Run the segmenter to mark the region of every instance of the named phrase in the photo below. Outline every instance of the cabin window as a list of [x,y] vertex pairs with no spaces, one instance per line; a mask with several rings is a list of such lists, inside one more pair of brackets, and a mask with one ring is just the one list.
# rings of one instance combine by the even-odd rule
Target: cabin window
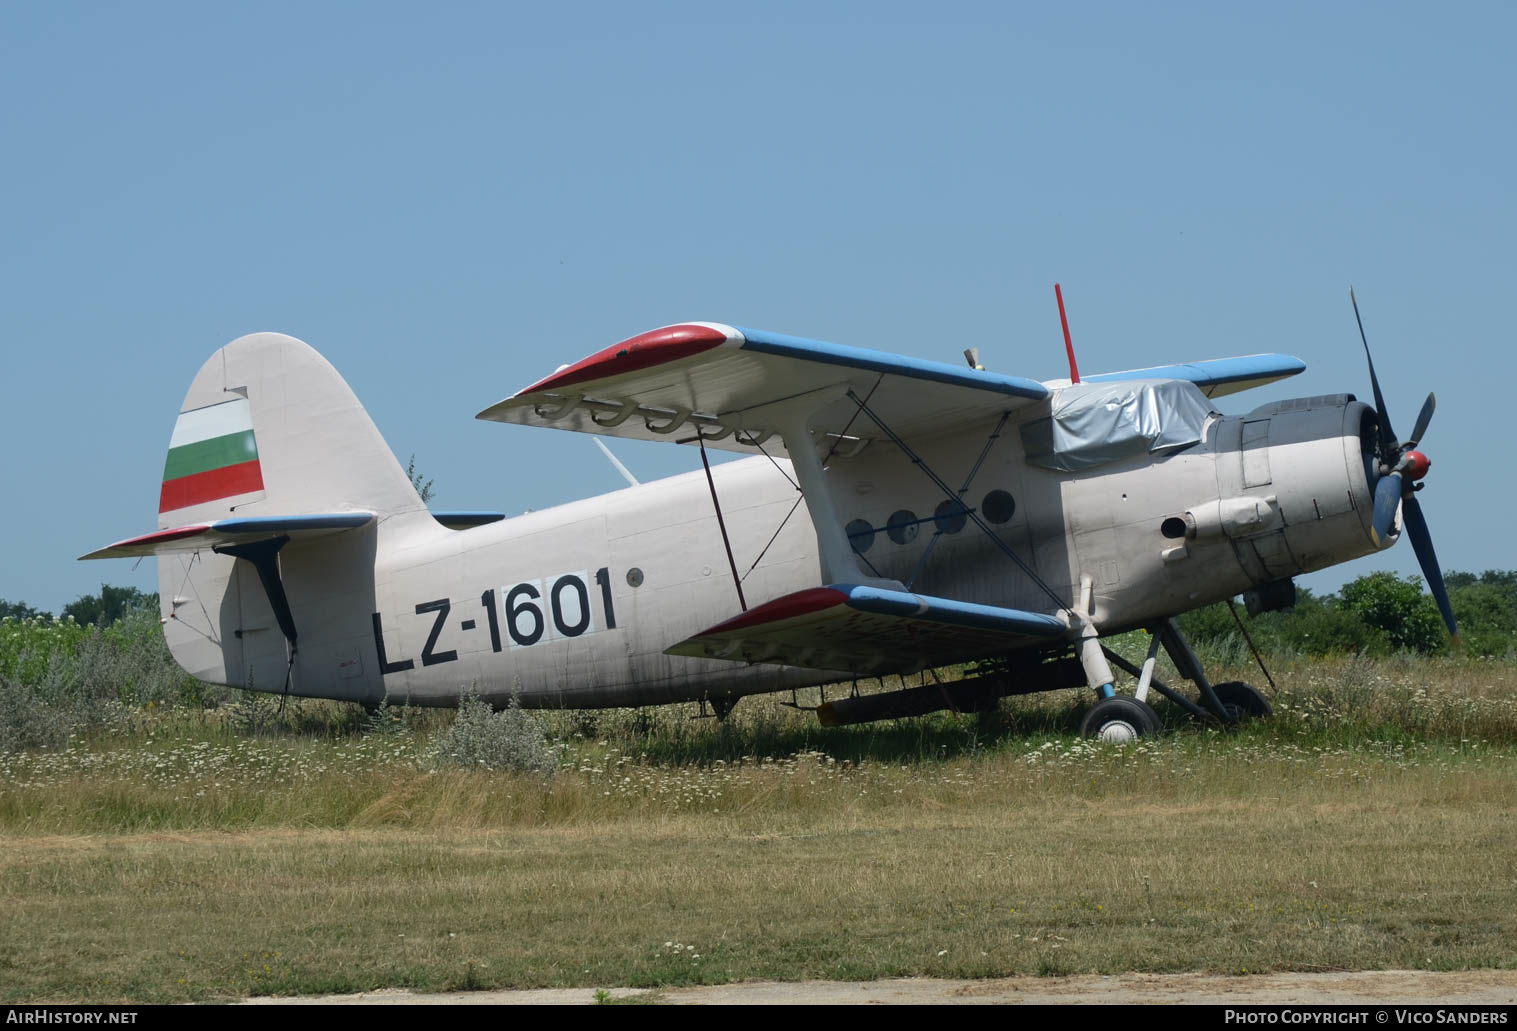
[[981,510],[987,520],[993,523],[1000,524],[1006,523],[1013,517],[1016,507],[1013,496],[1004,490],[997,489],[989,492],[982,501]]
[[934,513],[934,522],[937,529],[940,533],[955,534],[963,529],[967,520],[967,511],[960,500],[946,500],[938,505]]
[[868,551],[873,544],[876,531],[872,524],[863,519],[856,519],[849,522],[845,527],[845,531],[849,539],[853,552],[861,555]]
[[917,537],[920,527],[920,523],[913,511],[902,509],[892,513],[887,523],[887,534],[892,541],[899,545],[904,545],[909,543]]

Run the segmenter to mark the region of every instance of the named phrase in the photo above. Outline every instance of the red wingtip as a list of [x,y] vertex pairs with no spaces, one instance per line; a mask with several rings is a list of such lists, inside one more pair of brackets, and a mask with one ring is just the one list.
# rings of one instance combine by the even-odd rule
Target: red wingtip
[[806,615],[847,602],[848,596],[845,592],[829,586],[807,589],[787,595],[763,604],[701,632],[696,637],[726,633]]
[[108,546],[109,549],[168,543],[197,535],[211,529],[210,524],[191,525],[169,528],[116,542]]
[[650,331],[622,341],[569,366],[522,390],[520,394],[561,389],[579,383],[635,371],[694,355],[721,345],[729,336],[721,330],[708,325],[678,324]]
[[1070,371],[1070,379],[1072,383],[1079,383],[1080,379],[1078,371],[1060,285],[1056,282],[1055,290],[1067,353]]

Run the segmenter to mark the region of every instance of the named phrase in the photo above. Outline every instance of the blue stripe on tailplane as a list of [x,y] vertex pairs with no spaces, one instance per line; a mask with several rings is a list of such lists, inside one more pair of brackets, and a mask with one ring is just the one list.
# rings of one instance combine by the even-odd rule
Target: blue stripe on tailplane
[[217,533],[232,534],[274,534],[318,530],[337,530],[358,528],[372,521],[375,516],[370,512],[351,512],[296,515],[244,517],[220,520],[211,524],[209,529]]
[[1300,359],[1284,354],[1259,354],[1091,375],[1082,378],[1091,382],[1155,379],[1180,379],[1195,383],[1207,397],[1215,397],[1263,385],[1301,373],[1307,367]]
[[258,516],[228,518],[211,523],[168,528],[120,541],[80,557],[86,559],[146,556],[188,552],[231,545],[241,545],[282,536],[302,541],[362,527],[374,521],[375,513],[366,511],[354,512]]
[[985,390],[1030,400],[1042,400],[1049,395],[1048,389],[1035,380],[969,369],[944,363],[759,330],[736,327],[745,339],[742,349],[829,364]]
[[839,584],[832,587],[847,594],[847,606],[860,611],[897,616],[931,620],[951,625],[991,631],[1047,637],[1060,636],[1068,630],[1067,625],[1058,618],[1045,614],[921,595],[873,587]]

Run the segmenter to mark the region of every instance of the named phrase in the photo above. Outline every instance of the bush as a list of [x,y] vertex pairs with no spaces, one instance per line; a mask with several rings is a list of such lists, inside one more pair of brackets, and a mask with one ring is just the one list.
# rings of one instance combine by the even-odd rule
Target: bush
[[1428,653],[1444,650],[1447,643],[1447,635],[1437,605],[1431,597],[1423,592],[1421,579],[1413,576],[1403,580],[1388,572],[1378,572],[1359,578],[1343,587],[1340,594],[1342,606],[1359,617],[1365,624],[1381,631],[1393,648]]
[[539,716],[521,709],[514,692],[509,707],[497,713],[471,689],[461,697],[454,720],[439,736],[432,749],[432,761],[437,765],[550,775],[554,767],[554,754],[547,742],[544,723]]
[[[1316,599],[1304,591],[1295,608],[1244,618],[1248,632],[1261,651],[1276,657],[1319,656],[1346,654],[1382,655],[1391,650],[1385,633],[1367,623],[1357,614],[1341,607],[1332,599]],[[1214,661],[1248,661],[1249,652],[1226,605],[1216,604],[1183,615],[1180,619],[1182,630]]]
[[1322,656],[1340,654],[1358,654],[1381,655],[1390,651],[1390,643],[1383,631],[1366,623],[1359,615],[1335,605],[1315,603],[1273,615],[1276,639],[1290,651],[1310,656]]
[[1466,654],[1482,658],[1505,659],[1517,657],[1517,635],[1510,631],[1486,629],[1476,629],[1466,632],[1462,622],[1460,628],[1463,645],[1462,649]]
[[[1443,652],[1449,641],[1436,603],[1415,576],[1402,579],[1387,571],[1363,576],[1343,586],[1339,595],[1316,598],[1303,588],[1295,608],[1262,614],[1248,620],[1248,631],[1261,650],[1276,657],[1347,655],[1384,655],[1394,651]],[[1473,631],[1465,640],[1476,655],[1505,656],[1517,645],[1517,594],[1509,574],[1486,573],[1478,580],[1469,574],[1449,573],[1450,595],[1461,631]],[[1213,655],[1244,655],[1242,639],[1225,604],[1215,604],[1180,616],[1181,627],[1195,643]]]
[[1450,590],[1450,598],[1460,630],[1492,630],[1509,631],[1517,630],[1517,593],[1512,588],[1492,583],[1478,583]]

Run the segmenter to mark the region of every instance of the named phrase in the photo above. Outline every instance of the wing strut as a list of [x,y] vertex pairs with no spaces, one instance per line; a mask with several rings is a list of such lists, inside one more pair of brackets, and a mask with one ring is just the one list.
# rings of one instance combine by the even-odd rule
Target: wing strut
[[[920,455],[916,453],[850,388],[846,394],[911,461],[921,469],[944,494],[947,499],[957,503],[960,497],[936,474]],[[964,514],[1051,599],[1059,609],[1068,610],[1069,606],[1036,573],[1031,566],[1018,556],[984,521],[976,511],[965,509]]]
[[701,457],[730,568],[742,610],[745,614],[748,610],[740,578],[737,571],[728,533],[726,529],[707,455],[704,435],[697,431],[697,439],[699,443]]

